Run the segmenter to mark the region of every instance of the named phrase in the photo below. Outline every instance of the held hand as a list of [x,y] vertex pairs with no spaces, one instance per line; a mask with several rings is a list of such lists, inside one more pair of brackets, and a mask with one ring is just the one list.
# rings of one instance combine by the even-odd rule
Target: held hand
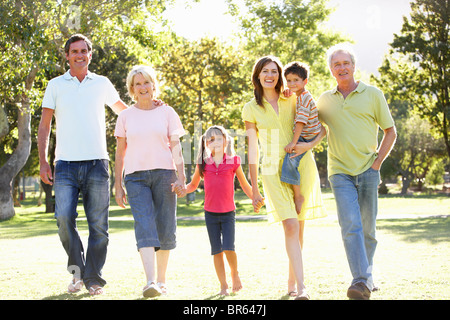
[[252,200],[252,204],[254,208],[254,212],[259,212],[260,208],[264,205],[264,199],[259,192],[256,194],[255,194]]
[[51,185],[53,184],[52,182],[53,178],[51,169],[48,163],[45,163],[40,165],[40,177],[43,182],[47,184]]
[[125,204],[127,204],[127,200],[125,192],[122,186],[117,187],[116,185],[115,187],[115,200],[118,205],[123,208],[126,208]]
[[183,197],[185,196],[187,192],[186,191],[186,186],[184,182],[177,179],[174,183],[170,184],[172,185],[172,192],[174,192],[176,193],[178,197]]
[[309,143],[305,142],[298,142],[294,147],[292,152],[296,154],[295,155],[290,157],[290,158],[294,158],[304,153],[309,150],[310,150],[310,146]]
[[286,153],[292,153],[295,146],[295,143],[292,142],[288,144],[284,149]]
[[264,202],[264,198],[255,205],[254,206],[254,212],[259,213],[261,207],[265,204]]

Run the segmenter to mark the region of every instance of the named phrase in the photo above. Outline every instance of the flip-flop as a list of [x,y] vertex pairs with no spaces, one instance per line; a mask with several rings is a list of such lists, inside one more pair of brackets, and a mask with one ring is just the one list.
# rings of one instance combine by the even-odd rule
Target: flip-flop
[[292,291],[288,292],[289,297],[296,297],[298,293],[297,292],[295,289],[294,291]]
[[83,286],[83,280],[81,280],[81,279],[75,282],[73,281],[76,279],[72,279],[72,280],[69,284],[68,289],[68,293],[76,293],[80,291]]
[[[95,288],[94,287],[90,287],[89,289],[89,293],[91,296],[98,295],[102,294],[103,292],[103,288],[99,286]],[[99,292],[100,291],[102,292]]]

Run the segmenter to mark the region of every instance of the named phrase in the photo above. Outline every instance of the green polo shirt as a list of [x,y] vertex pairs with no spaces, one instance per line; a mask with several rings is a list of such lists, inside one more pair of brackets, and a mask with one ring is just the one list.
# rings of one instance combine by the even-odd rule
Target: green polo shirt
[[383,94],[378,88],[365,84],[360,81],[356,89],[352,92],[344,99],[343,95],[336,88],[321,95],[317,102],[317,107],[319,110],[319,119],[327,128],[328,150],[328,176],[339,173],[355,176],[365,171],[370,168],[377,156],[378,138],[379,126],[383,130],[394,126],[394,122],[390,113],[387,103]]

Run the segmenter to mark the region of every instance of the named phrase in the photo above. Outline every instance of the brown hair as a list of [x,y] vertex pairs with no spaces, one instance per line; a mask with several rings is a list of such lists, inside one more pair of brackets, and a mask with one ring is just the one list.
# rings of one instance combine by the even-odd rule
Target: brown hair
[[294,74],[298,76],[303,80],[308,79],[309,73],[309,67],[307,64],[295,61],[294,61],[285,66],[284,73],[285,78],[288,74]]
[[92,51],[92,44],[90,40],[85,36],[81,34],[73,34],[66,42],[64,48],[66,54],[69,54],[70,45],[75,42],[83,40],[86,44],[88,49],[88,51]]
[[284,89],[284,84],[282,72],[282,65],[278,58],[273,56],[266,56],[259,59],[255,64],[253,68],[252,77],[252,81],[254,88],[254,94],[256,101],[258,105],[264,108],[263,99],[263,88],[259,79],[259,76],[263,68],[269,63],[274,62],[277,66],[278,71],[279,75],[278,81],[275,87],[276,93],[281,93]]

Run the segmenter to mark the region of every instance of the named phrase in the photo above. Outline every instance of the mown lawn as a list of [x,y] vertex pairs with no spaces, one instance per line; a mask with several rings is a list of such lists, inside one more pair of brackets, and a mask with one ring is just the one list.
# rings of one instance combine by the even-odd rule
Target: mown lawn
[[[108,300],[132,300],[141,299],[141,289],[146,283],[139,255],[136,251],[132,218],[129,209],[121,209],[112,202],[110,225],[110,243],[103,275],[108,282],[104,295],[92,298],[85,290],[73,295],[67,294],[66,289],[71,276],[65,271],[66,255],[58,238],[56,224],[52,214],[43,214],[44,206],[36,207],[36,200],[25,200],[13,219],[0,223],[0,299],[27,300],[72,300],[85,299]],[[407,197],[388,196],[380,198],[380,211],[378,225],[378,236],[379,244],[375,258],[375,281],[381,290],[372,294],[372,300],[446,300],[450,298],[450,197],[440,196]],[[200,219],[184,219],[179,221],[177,234],[178,246],[171,254],[168,273],[169,294],[157,300],[287,300],[287,261],[281,224],[269,224],[264,219],[249,220],[238,220],[236,228],[236,247],[240,273],[244,288],[238,293],[224,298],[216,295],[219,289],[214,269],[204,222]],[[306,285],[313,300],[346,300],[346,291],[351,280],[336,218],[334,199],[330,193],[325,192],[323,196],[329,217],[306,222],[304,257]],[[179,200],[178,217],[202,217],[202,194],[198,193],[194,204],[186,205],[186,199]],[[239,216],[252,215],[251,203],[241,192],[236,195]],[[87,224],[80,206],[78,227],[83,239],[87,241]]]

